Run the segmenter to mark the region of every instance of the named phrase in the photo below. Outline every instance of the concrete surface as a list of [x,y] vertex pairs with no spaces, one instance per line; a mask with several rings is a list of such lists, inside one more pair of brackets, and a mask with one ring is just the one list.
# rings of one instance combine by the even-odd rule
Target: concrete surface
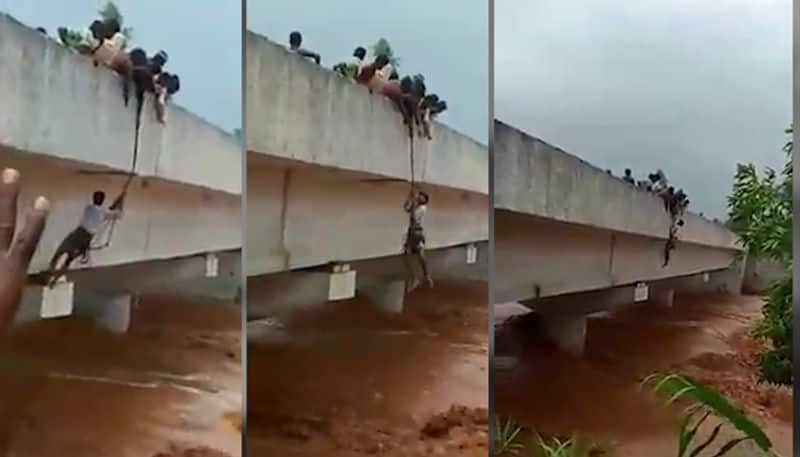
[[687,214],[668,265],[664,266],[664,247],[671,222],[661,200],[650,193],[640,190],[576,157],[501,122],[495,121],[494,152],[495,253],[494,257],[495,303],[534,299],[599,290],[731,268],[740,249],[735,235],[722,225],[693,214]]
[[[0,167],[16,167],[21,171],[23,183],[20,210],[28,209],[37,195],[45,195],[51,200],[52,208],[42,240],[31,265],[31,274],[46,269],[50,257],[65,235],[77,226],[84,206],[89,203],[93,190],[104,190],[107,195],[107,205],[121,191],[133,161],[134,121],[135,102],[126,108],[123,103],[120,78],[109,69],[94,66],[88,58],[74,54],[33,29],[24,26],[5,14],[0,15]],[[166,126],[156,122],[152,105],[149,101],[143,109],[139,151],[135,172],[139,175],[130,185],[123,218],[116,225],[110,247],[92,253],[92,262],[87,265],[74,264],[74,268],[90,269],[241,249],[241,183],[242,149],[231,135],[175,105],[169,106]]]
[[[248,152],[247,187],[247,275],[254,276],[313,267],[333,262],[354,262],[400,254],[408,217],[401,208],[408,192],[411,169],[408,138],[400,116],[385,98],[289,52],[279,45],[248,31],[246,38],[246,144]],[[416,179],[431,198],[425,225],[429,250],[434,250],[488,240],[488,148],[438,123],[433,129],[433,141],[415,140],[414,166]]]

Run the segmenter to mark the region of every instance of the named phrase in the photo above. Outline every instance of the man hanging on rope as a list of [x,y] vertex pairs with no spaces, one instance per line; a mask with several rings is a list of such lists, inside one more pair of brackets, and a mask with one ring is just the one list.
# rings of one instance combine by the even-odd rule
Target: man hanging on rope
[[[98,190],[93,193],[92,203],[85,207],[79,226],[68,235],[61,243],[50,261],[50,267],[47,274],[49,275],[47,282],[48,287],[52,287],[66,272],[71,264],[76,258],[81,257],[84,264],[87,260],[93,238],[107,223],[119,218],[122,212],[126,192],[124,191],[115,199],[111,206],[107,209],[102,206],[105,199],[105,193]],[[61,267],[58,267],[58,262],[66,253],[66,258]]]
[[414,271],[413,265],[410,258],[414,256],[418,259],[424,278],[430,287],[433,287],[433,281],[429,273],[424,253],[425,243],[425,238],[423,226],[423,222],[429,200],[429,196],[425,192],[416,190],[413,186],[404,205],[404,209],[409,215],[409,226],[405,237],[403,249],[403,256],[409,276],[409,281],[407,282],[406,293],[413,290],[418,286],[419,281]]

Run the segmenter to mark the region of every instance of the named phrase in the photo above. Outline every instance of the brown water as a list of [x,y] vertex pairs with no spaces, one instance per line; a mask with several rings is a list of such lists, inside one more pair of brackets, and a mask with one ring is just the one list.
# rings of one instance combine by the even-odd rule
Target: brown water
[[[240,456],[241,366],[240,349],[241,315],[239,306],[187,302],[165,297],[145,297],[135,308],[130,332],[123,335],[113,335],[80,318],[41,321],[16,327],[0,344],[0,450],[0,454],[18,457],[70,456],[151,457],[159,452],[173,452],[161,455],[180,455],[180,446],[195,447],[207,446],[234,456]],[[210,456],[225,455],[206,450],[193,455]]]
[[398,456],[430,455],[485,456],[487,452],[488,330],[487,290],[485,284],[438,284],[434,290],[419,288],[407,297],[403,315],[383,314],[364,298],[324,304],[252,324],[248,330],[248,456],[357,456],[367,454]]
[[[539,338],[534,315],[511,319],[504,325],[498,325],[510,316],[520,314],[520,306],[512,304],[498,305],[496,315],[496,365],[494,388],[497,414],[515,418],[523,424],[544,433],[564,436],[577,434],[614,451],[614,456],[673,456],[676,452],[678,410],[665,408],[662,401],[640,387],[640,380],[648,374],[659,371],[672,371],[690,375],[721,390],[763,426],[782,456],[791,456],[792,420],[791,390],[758,384],[756,360],[759,344],[748,333],[760,315],[761,299],[753,296],[725,297],[707,296],[677,296],[674,308],[665,309],[646,306],[589,321],[585,357],[580,360],[561,353]],[[753,456],[752,449],[741,447],[734,455]]]

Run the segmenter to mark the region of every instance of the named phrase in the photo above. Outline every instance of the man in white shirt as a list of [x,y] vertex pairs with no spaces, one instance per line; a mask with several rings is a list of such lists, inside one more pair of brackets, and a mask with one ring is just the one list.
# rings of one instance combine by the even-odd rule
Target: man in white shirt
[[[108,209],[102,207],[105,197],[105,193],[101,191],[94,191],[92,198],[92,203],[85,207],[78,227],[69,234],[58,247],[50,262],[48,286],[52,287],[58,279],[64,275],[73,261],[78,257],[82,257],[84,262],[88,261],[88,255],[94,236],[109,222],[120,217],[125,193],[121,194]],[[58,261],[66,254],[66,259],[59,269]]]
[[404,209],[409,215],[409,225],[403,245],[403,255],[410,278],[409,284],[407,282],[406,292],[409,292],[417,287],[419,283],[410,260],[410,256],[415,256],[420,264],[424,278],[430,287],[433,287],[433,281],[430,276],[424,254],[425,244],[425,238],[423,224],[429,200],[428,194],[422,191],[412,190],[404,205]]

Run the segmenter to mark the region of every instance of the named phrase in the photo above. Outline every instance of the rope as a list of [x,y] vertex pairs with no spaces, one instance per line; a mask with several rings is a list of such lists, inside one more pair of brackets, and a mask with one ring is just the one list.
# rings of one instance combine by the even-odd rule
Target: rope
[[[139,135],[141,124],[141,116],[144,100],[144,93],[139,89],[137,89],[137,104],[135,122],[135,135],[133,149],[133,155],[131,167],[126,180],[123,186],[122,190],[118,199],[123,197],[126,193],[135,175],[136,166],[138,159]],[[98,250],[106,248],[110,246],[116,224],[117,218],[113,218],[109,225],[105,242],[97,246],[90,247],[91,250]]]
[[408,129],[409,135],[409,146],[410,168],[411,185],[412,191],[415,187],[415,177],[414,156],[415,158],[414,149],[414,141],[413,126],[409,120],[409,125]]

